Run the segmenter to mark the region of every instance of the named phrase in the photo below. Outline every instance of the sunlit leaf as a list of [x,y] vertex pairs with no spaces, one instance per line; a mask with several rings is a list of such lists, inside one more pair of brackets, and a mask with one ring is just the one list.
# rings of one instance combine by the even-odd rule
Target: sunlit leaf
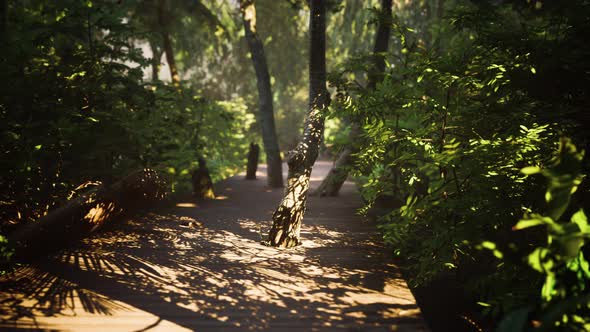
[[535,215],[535,217],[530,219],[523,219],[518,222],[513,228],[513,230],[519,230],[527,228],[545,224],[554,224],[554,222],[550,217],[546,217],[538,215]]
[[540,172],[541,172],[541,168],[537,166],[529,166],[521,169],[521,173],[522,173],[526,175],[531,175],[536,174]]

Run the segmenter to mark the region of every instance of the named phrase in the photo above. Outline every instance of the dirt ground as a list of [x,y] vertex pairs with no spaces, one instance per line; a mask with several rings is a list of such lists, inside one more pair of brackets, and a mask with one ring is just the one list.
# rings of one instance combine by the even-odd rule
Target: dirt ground
[[[285,250],[266,247],[260,244],[270,227],[272,213],[281,198],[282,189],[268,189],[263,168],[256,181],[245,181],[242,174],[216,185],[217,199],[200,203],[189,200],[177,201],[172,208],[159,209],[110,227],[77,245],[28,266],[23,266],[14,273],[0,279],[0,330],[95,331],[428,331],[419,309],[399,271],[380,241],[375,225],[356,215],[361,202],[353,183],[346,183],[339,198],[310,198],[302,229],[302,245],[294,249]],[[327,162],[317,162],[312,175],[312,187],[317,186],[331,165]]]

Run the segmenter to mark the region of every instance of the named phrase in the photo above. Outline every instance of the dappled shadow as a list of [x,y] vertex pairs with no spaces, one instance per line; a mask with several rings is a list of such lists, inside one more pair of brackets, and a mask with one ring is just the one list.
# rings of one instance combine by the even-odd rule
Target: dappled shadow
[[[6,295],[1,298],[1,327],[30,326],[49,328],[71,327],[79,321],[72,317],[91,317],[93,322],[100,322],[126,330],[145,330],[165,326],[169,329],[228,330],[259,330],[287,328],[297,330],[339,329],[416,331],[425,330],[419,311],[411,294],[395,268],[383,255],[383,248],[370,234],[367,225],[341,225],[345,219],[331,217],[329,213],[310,213],[302,228],[303,244],[295,249],[281,250],[260,245],[260,240],[270,226],[270,212],[280,196],[280,190],[267,190],[262,179],[253,184],[231,180],[223,184],[232,190],[220,190],[228,199],[199,203],[199,208],[180,205],[165,211],[129,221],[112,230],[85,240],[76,248],[64,251],[50,259],[19,270],[0,284]],[[345,222],[360,223],[360,218],[351,218]],[[243,194],[246,189],[259,194]]]

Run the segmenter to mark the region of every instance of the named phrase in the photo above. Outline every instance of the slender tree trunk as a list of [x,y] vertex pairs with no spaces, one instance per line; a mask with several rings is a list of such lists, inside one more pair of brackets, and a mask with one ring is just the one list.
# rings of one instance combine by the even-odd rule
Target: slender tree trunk
[[169,68],[172,82],[175,86],[180,87],[180,77],[177,69],[176,62],[175,62],[173,49],[169,33],[165,30],[163,33],[163,42],[164,50]]
[[176,87],[180,87],[180,78],[174,57],[174,53],[171,39],[169,31],[169,18],[167,14],[166,5],[166,0],[158,0],[158,22],[160,26],[163,45],[163,51],[164,51],[169,68],[172,82]]
[[385,54],[388,50],[391,28],[392,30],[392,0],[381,0],[381,11],[379,19],[378,29],[376,34],[373,52],[372,56],[373,60],[373,67],[368,74],[368,89],[375,89],[376,85],[383,80],[385,68]]
[[[354,121],[349,137],[350,144],[341,152],[333,166],[318,188],[311,194],[322,196],[337,196],[348,175],[350,168],[354,161],[353,154],[357,152],[357,148],[355,148],[354,143],[362,131],[360,125]],[[389,42],[392,20],[392,0],[381,0],[381,10],[377,33],[376,34],[374,48],[372,56],[373,66],[368,73],[368,83],[367,88],[372,90],[375,89],[378,82],[382,81],[385,68],[385,59],[383,53],[387,52]]]
[[8,0],[0,0],[0,43],[2,43],[6,42],[7,38],[8,15]]
[[[183,93],[179,73],[176,65],[170,32],[170,15],[167,7],[169,4],[168,0],[158,0],[157,13],[158,23],[160,27],[162,39],[162,50],[166,57],[170,72],[172,82],[181,96]],[[206,162],[201,153],[201,144],[199,144],[199,139],[201,124],[203,120],[203,109],[202,109],[195,133],[195,141],[194,143],[199,166],[198,169],[193,170],[191,179],[193,187],[193,194],[198,199],[215,198],[213,186],[208,168]],[[181,98],[181,107],[187,103],[187,98]]]
[[155,42],[150,41],[150,46],[152,53],[151,65],[152,73],[152,81],[158,81],[159,79],[160,62],[162,53],[161,49],[157,46]]
[[[337,196],[343,184],[347,179],[350,167],[354,161],[353,155],[356,151],[352,143],[347,146],[341,151],[329,172],[321,183],[310,195],[315,196]],[[360,135],[361,129],[357,123],[353,123],[349,137],[350,141],[352,142]]]
[[241,11],[242,13],[246,39],[248,43],[254,68],[257,76],[257,86],[259,98],[259,118],[267,161],[268,184],[272,187],[283,187],[282,164],[274,120],[273,101],[269,73],[262,41],[259,38],[256,31],[256,13],[254,0],[240,0]]
[[273,224],[269,234],[268,244],[274,246],[288,248],[296,246],[300,243],[300,229],[306,206],[307,193],[309,188],[309,180],[313,164],[318,156],[320,143],[323,135],[324,125],[324,111],[328,106],[330,99],[326,86],[325,41],[325,0],[311,0],[310,26],[309,103],[309,108],[305,124],[303,136],[295,149],[289,153],[288,162],[289,169],[288,176],[288,181],[284,197],[273,215]]

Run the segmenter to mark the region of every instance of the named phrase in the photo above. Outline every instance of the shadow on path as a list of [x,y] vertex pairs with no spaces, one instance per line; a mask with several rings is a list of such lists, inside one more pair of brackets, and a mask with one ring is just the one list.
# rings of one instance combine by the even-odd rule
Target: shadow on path
[[[302,230],[303,245],[292,250],[282,250],[263,246],[258,243],[270,227],[272,211],[281,198],[281,190],[265,188],[265,178],[246,182],[239,176],[220,183],[217,189],[220,199],[203,203],[179,202],[176,207],[131,220],[83,241],[80,245],[32,265],[23,267],[11,275],[0,279],[0,329],[156,331],[189,330],[205,331],[248,330],[297,330],[306,331],[335,330],[358,331],[427,331],[419,309],[395,266],[385,252],[373,225],[354,215],[360,203],[352,184],[346,183],[342,196],[337,198],[311,198]],[[319,180],[329,167],[328,163],[318,163],[311,180]]]

